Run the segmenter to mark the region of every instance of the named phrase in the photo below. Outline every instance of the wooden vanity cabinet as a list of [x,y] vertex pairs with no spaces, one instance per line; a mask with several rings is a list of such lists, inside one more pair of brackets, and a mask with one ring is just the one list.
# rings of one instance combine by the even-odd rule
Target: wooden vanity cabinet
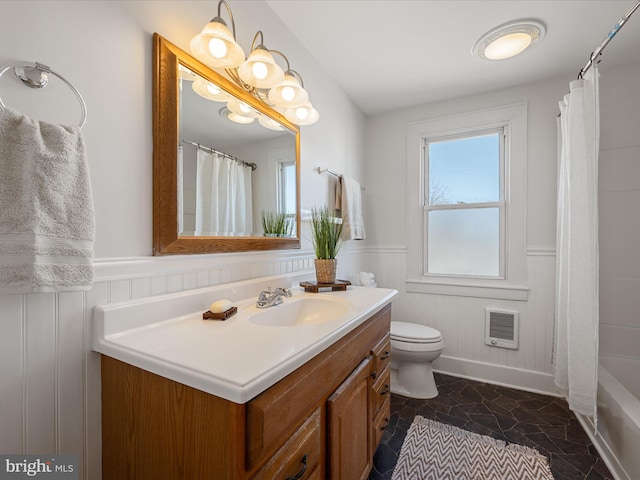
[[372,439],[372,418],[370,405],[371,371],[371,358],[369,355],[327,400],[329,468],[329,478],[338,479],[366,480],[372,467],[372,457],[371,453]]
[[366,479],[371,468],[373,456],[389,418],[388,367],[388,352],[391,306],[388,305],[354,330],[246,404],[234,403],[154,374],[106,356],[102,356],[103,460],[103,480],[196,480],[205,479],[228,480],[349,480]]

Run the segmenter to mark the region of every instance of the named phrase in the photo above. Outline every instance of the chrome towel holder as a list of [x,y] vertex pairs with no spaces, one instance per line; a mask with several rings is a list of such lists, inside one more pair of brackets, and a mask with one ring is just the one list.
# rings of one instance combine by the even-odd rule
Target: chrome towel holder
[[[44,88],[48,83],[48,74],[52,74],[61,80],[74,92],[80,103],[82,111],[82,117],[77,127],[82,128],[86,122],[87,114],[87,110],[85,102],[80,93],[73,85],[62,76],[54,71],[49,66],[36,62],[34,63],[22,62],[5,65],[0,71],[0,77],[9,70],[13,68],[15,75],[19,77],[24,84],[32,88]],[[6,106],[0,97],[0,109],[5,109]]]

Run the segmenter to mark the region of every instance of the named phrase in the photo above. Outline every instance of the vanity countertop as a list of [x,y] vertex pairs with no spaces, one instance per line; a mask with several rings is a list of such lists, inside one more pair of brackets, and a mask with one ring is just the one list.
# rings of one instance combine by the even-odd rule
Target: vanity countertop
[[248,289],[237,288],[224,292],[219,289],[203,289],[96,307],[94,314],[94,328],[93,349],[100,353],[170,379],[237,403],[245,403],[277,382],[353,330],[390,302],[397,294],[397,290],[354,286],[343,292],[304,293],[300,287],[292,287],[293,297],[284,299],[284,303],[304,301],[306,297],[321,300],[322,295],[346,306],[334,320],[304,325],[284,326],[255,323],[256,315],[269,310],[272,318],[282,305],[257,310],[255,304],[257,295],[232,302],[239,312],[225,321],[203,320],[202,315],[212,301],[240,295]]

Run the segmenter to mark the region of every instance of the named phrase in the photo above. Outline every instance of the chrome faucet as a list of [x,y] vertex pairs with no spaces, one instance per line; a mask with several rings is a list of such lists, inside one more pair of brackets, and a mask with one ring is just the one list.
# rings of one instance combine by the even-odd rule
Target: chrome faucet
[[260,293],[258,299],[256,303],[256,308],[266,308],[277,305],[283,303],[283,297],[291,297],[292,295],[290,289],[286,288],[277,288],[272,292],[270,287],[269,289]]

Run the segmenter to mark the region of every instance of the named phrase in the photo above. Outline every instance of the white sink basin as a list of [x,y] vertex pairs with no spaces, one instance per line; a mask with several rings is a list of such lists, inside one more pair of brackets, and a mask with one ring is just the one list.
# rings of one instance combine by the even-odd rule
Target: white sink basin
[[[391,302],[397,294],[396,290],[351,286],[344,292],[307,293],[294,285],[308,278],[306,274],[285,274],[133,300],[96,307],[94,311],[93,346],[95,351],[164,377],[239,404],[247,402],[282,379],[356,328]],[[204,320],[202,314],[212,302],[220,299],[230,299],[238,309],[237,314],[224,321]],[[292,288],[293,297],[284,298],[282,304],[264,309],[255,308],[258,293],[270,287]]]
[[256,309],[255,313],[249,314],[249,322],[260,325],[284,327],[311,325],[335,321],[341,318],[348,313],[352,306],[351,302],[340,298],[320,296],[315,297],[305,296],[294,296],[290,298],[284,298],[284,303],[263,309]]

